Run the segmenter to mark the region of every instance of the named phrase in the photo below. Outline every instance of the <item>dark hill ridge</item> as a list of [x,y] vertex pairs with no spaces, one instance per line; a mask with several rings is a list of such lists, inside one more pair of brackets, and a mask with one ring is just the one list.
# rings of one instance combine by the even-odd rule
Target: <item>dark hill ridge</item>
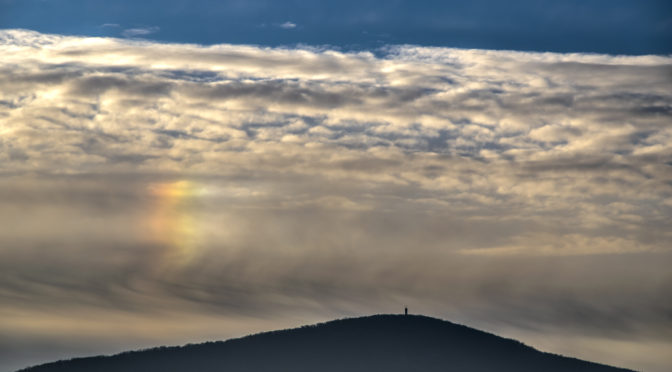
[[541,352],[516,341],[500,337],[464,326],[429,317],[409,315],[378,315],[367,317],[338,320],[294,329],[264,333],[226,341],[187,345],[182,347],[164,347],[109,356],[90,357],[50,363],[22,370],[33,372],[154,372],[263,372],[267,371],[308,372],[376,372],[412,371],[431,372],[437,371],[474,372],[515,371],[520,372],[614,372],[627,370]]

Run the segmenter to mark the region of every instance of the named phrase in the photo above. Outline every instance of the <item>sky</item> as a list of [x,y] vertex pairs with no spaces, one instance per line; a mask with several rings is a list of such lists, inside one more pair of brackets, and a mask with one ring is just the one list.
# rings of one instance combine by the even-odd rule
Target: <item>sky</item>
[[153,40],[205,44],[233,43],[271,46],[305,44],[314,46],[327,45],[348,50],[369,50],[389,45],[405,44],[483,49],[624,54],[672,54],[672,4],[667,0],[515,0],[508,1],[482,0],[463,1],[459,0],[338,0],[317,1],[297,0],[142,0],[0,0],[0,28],[24,28],[46,33],[95,36],[130,37],[148,37]]
[[227,338],[346,317],[404,311],[434,316],[517,339],[538,349],[644,371],[664,372],[672,365],[672,271],[672,72],[670,7],[658,1],[474,2],[343,2],[199,1],[132,2],[0,0],[0,372],[58,359]]

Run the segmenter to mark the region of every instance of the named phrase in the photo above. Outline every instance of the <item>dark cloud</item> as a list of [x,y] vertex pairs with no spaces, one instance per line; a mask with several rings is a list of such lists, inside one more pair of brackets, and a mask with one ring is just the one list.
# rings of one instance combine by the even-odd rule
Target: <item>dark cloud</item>
[[122,94],[129,95],[137,95],[143,97],[165,95],[169,94],[172,85],[164,82],[149,82],[145,81],[131,80],[124,78],[112,76],[88,76],[75,80],[72,84],[71,90],[73,94],[84,96],[89,96],[102,94],[112,89],[118,89]]

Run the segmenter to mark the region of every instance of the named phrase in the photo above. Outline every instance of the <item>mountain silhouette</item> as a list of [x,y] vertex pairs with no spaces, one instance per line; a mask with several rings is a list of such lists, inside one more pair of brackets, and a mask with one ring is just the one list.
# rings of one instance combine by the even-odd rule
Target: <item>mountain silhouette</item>
[[226,341],[192,344],[180,347],[161,347],[147,350],[127,352],[112,356],[101,356],[54,362],[21,370],[27,372],[205,372],[304,372],[393,372],[397,371],[446,372],[494,372],[498,371],[537,372],[603,372],[632,371],[542,352],[536,350],[517,341],[500,337],[468,327],[429,317],[412,315],[377,315],[366,317],[345,319],[293,329],[263,333]]

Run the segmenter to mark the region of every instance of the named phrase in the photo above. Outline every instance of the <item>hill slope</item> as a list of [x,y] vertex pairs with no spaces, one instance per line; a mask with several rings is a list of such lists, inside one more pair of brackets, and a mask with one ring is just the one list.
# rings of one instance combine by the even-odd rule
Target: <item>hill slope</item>
[[518,342],[438,319],[421,316],[379,315],[368,317],[340,320],[295,329],[264,333],[233,340],[175,347],[166,347],[119,354],[114,356],[83,358],[46,364],[22,370],[26,372],[91,372],[159,372],[243,372],[287,371],[296,372],[418,371],[427,372],[439,371],[474,372],[512,371],[579,372],[614,372],[626,370],[541,352]]

